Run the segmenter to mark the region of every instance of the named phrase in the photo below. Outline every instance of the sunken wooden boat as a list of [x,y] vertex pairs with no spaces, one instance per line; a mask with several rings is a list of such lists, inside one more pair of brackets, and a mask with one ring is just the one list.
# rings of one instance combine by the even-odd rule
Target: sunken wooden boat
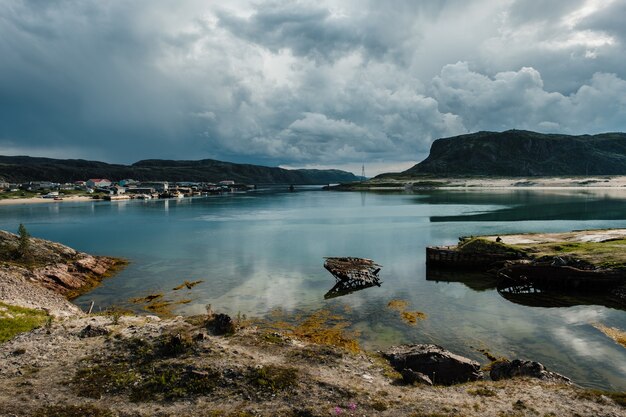
[[530,284],[534,289],[551,290],[574,290],[601,291],[617,287],[626,284],[626,272],[621,269],[583,269],[572,266],[550,262],[519,261],[506,263],[497,273],[499,279],[498,290],[505,291],[510,288],[523,288]]
[[324,299],[330,299],[348,295],[361,290],[375,286],[380,286],[380,281],[376,283],[363,283],[347,281],[339,281],[324,295]]
[[382,266],[370,259],[351,257],[325,257],[324,268],[328,270],[336,279],[338,283],[342,283],[344,288],[354,285],[354,287],[370,284],[380,286],[380,280],[378,276]]

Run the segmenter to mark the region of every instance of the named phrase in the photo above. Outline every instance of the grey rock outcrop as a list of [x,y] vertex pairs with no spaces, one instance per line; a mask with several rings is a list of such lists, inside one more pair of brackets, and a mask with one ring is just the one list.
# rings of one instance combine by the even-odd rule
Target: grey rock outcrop
[[452,384],[478,380],[483,378],[479,363],[470,359],[464,357],[450,352],[439,346],[430,344],[418,344],[414,345],[404,345],[392,347],[382,354],[399,373],[406,374],[410,378],[415,375],[405,371],[407,369],[416,373],[420,373],[428,377],[432,383],[440,385],[452,385]]
[[552,381],[570,383],[570,379],[555,372],[548,371],[543,364],[533,361],[516,359],[512,361],[505,360],[496,362],[492,365],[490,374],[491,379],[495,381],[505,379],[510,379],[516,377],[529,377]]
[[113,268],[121,262],[120,260],[103,256],[93,256],[73,249],[59,243],[36,238],[29,238],[29,257],[28,262],[20,262],[11,258],[18,245],[19,237],[12,233],[0,230],[0,261],[10,261],[3,266],[3,270],[9,273],[21,276],[28,281],[62,295],[70,298],[95,285]]
[[37,238],[28,238],[28,256],[18,256],[19,237],[12,233],[0,230],[0,302],[30,308],[44,309],[53,316],[62,317],[81,315],[80,309],[67,300],[95,286],[110,273],[125,262],[121,260],[103,256],[93,256],[73,249],[61,244]]
[[432,380],[428,376],[423,374],[424,373],[414,371],[408,368],[404,368],[401,373],[403,380],[407,384],[414,384],[433,385]]

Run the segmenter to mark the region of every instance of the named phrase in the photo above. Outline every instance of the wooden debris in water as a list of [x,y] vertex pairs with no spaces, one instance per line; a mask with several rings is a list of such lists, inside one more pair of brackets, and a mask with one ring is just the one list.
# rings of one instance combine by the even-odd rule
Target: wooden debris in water
[[359,284],[372,284],[380,286],[380,280],[378,276],[382,266],[369,259],[364,258],[346,257],[327,257],[324,266],[335,278],[339,282],[345,282]]
[[338,281],[324,296],[325,299],[330,299],[350,294],[357,291],[375,286],[380,286],[380,283],[365,283],[345,281]]

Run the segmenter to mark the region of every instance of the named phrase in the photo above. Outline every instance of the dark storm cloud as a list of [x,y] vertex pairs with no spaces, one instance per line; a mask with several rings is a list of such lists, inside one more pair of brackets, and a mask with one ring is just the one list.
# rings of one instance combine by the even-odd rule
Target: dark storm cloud
[[477,130],[518,128],[575,133],[626,129],[626,66],[623,61],[626,31],[618,18],[626,12],[626,1],[585,0],[544,2],[532,1],[369,1],[229,2],[218,5],[203,1],[80,2],[76,1],[23,2],[6,0],[0,6],[0,153],[31,153],[128,162],[147,157],[184,158],[211,157],[268,164],[353,166],[364,162],[387,164],[422,158],[435,138]]
[[586,0],[553,0],[549,1],[539,0],[514,0],[507,12],[508,22],[512,25],[524,25],[530,23],[552,23],[559,20],[563,17],[579,9],[585,5]]
[[624,24],[624,18],[626,15],[626,2],[620,1],[609,2],[609,3],[605,8],[601,9],[589,16],[582,22],[578,25],[583,29],[602,31],[618,38],[623,45],[626,40],[626,24]]
[[322,60],[334,61],[353,51],[362,51],[366,56],[381,59],[385,57],[399,61],[406,59],[405,43],[408,38],[412,43],[419,34],[415,26],[418,21],[416,18],[420,8],[413,6],[414,2],[395,2],[395,7],[386,6],[380,3],[372,3],[369,8],[361,10],[336,10],[322,5],[297,3],[285,1],[277,3],[259,4],[250,17],[239,17],[227,12],[218,13],[221,25],[235,35],[264,46],[275,52],[288,48],[294,55],[306,57],[317,61]]
[[154,39],[143,37],[136,30],[132,12],[113,7],[109,8],[83,2],[46,2],[40,3],[6,2],[2,8],[2,32],[0,50],[3,62],[0,66],[0,130],[2,139],[18,144],[25,142],[32,146],[69,147],[77,145],[102,150],[108,146],[117,147],[130,138],[134,147],[149,146],[153,140],[164,139],[164,131],[172,127],[167,115],[179,111],[169,78],[156,71],[151,61],[155,48]]

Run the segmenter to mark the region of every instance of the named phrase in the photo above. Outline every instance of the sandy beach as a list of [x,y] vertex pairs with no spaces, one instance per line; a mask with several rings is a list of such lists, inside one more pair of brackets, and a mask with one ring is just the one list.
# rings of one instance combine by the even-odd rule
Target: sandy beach
[[615,176],[613,177],[603,176],[597,177],[540,177],[536,178],[532,177],[510,178],[463,178],[441,179],[438,181],[449,181],[448,187],[472,187],[495,188],[578,188],[583,189],[594,188],[615,188],[626,187],[626,176]]
[[27,198],[22,198],[0,199],[0,206],[5,205],[37,204],[52,203],[56,204],[60,203],[71,202],[79,202],[94,201],[91,197],[81,196],[72,196],[68,197],[65,197],[61,200],[55,200],[51,198],[43,198],[39,197]]
[[483,177],[425,177],[397,178],[374,178],[362,183],[344,184],[337,187],[339,189],[369,190],[416,189],[424,188],[451,189],[455,190],[466,189],[531,189],[535,190],[544,189],[550,190],[567,189],[593,190],[626,188],[626,176],[600,176],[578,177],[519,177],[509,178],[497,177],[493,178]]

